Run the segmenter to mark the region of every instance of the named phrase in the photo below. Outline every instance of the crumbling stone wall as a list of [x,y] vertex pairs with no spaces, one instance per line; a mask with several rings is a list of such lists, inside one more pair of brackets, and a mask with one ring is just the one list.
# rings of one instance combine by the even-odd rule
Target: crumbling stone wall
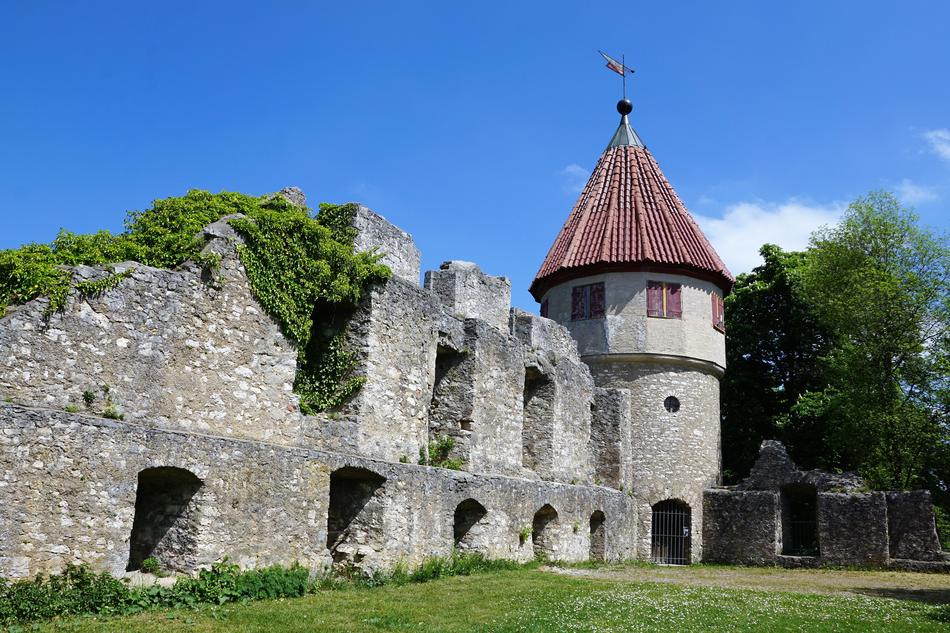
[[886,493],[889,543],[889,555],[893,558],[927,561],[942,560],[941,549],[933,514],[933,507],[930,492],[925,490]]
[[622,490],[627,490],[632,485],[632,462],[629,458],[632,452],[632,430],[630,392],[625,389],[608,389],[596,388],[594,394],[594,401],[591,406],[592,415],[590,447],[590,453],[594,468],[595,482]]
[[[680,499],[690,507],[692,522],[691,556],[694,562],[701,560],[703,541],[703,491],[718,482],[720,471],[719,383],[717,376],[677,363],[644,362],[632,363],[606,356],[588,362],[599,387],[625,388],[629,393],[632,441],[629,455],[632,491],[640,504],[640,550],[645,556],[651,549],[652,506],[666,499]],[[669,395],[679,399],[679,409],[674,412],[666,410],[664,402]]]
[[[764,441],[749,477],[731,489],[706,489],[704,496],[704,562],[755,564],[775,563],[790,566],[842,565],[937,569],[950,569],[941,554],[928,493],[924,491],[902,492],[869,492],[863,480],[854,473],[834,474],[816,470],[804,471],[798,469],[780,442]],[[787,523],[792,517],[782,507],[782,494],[810,490],[817,495],[817,555],[783,555],[783,541],[790,534]]]
[[[224,220],[207,227],[205,234],[210,240],[207,250],[222,254],[221,267],[212,280],[205,280],[199,267],[188,263],[179,270],[155,269],[131,262],[114,266],[117,272],[135,269],[131,276],[100,296],[85,297],[73,289],[64,310],[44,320],[45,298],[11,308],[0,321],[0,399],[58,409],[70,406],[99,415],[111,404],[125,419],[156,427],[288,443],[297,442],[301,422],[292,388],[296,370],[296,352],[255,299],[233,245],[239,238]],[[109,274],[104,268],[76,267],[76,279],[93,279]],[[88,392],[95,399],[87,407],[83,393]]]
[[518,536],[544,504],[557,509],[558,528],[547,533],[554,558],[571,561],[587,560],[591,539],[584,525],[596,510],[605,513],[605,556],[611,561],[634,555],[635,507],[625,494],[605,488],[576,486],[462,472],[363,458],[345,454],[177,432],[63,412],[0,404],[0,461],[3,493],[18,502],[0,505],[0,575],[16,577],[60,570],[67,562],[88,562],[96,569],[122,574],[128,565],[138,473],[153,467],[175,467],[191,472],[203,482],[199,506],[194,565],[205,566],[226,555],[245,567],[299,561],[312,567],[332,564],[327,544],[334,525],[330,512],[331,476],[342,469],[361,469],[375,474],[384,482],[373,490],[372,520],[357,521],[362,534],[347,542],[351,562],[365,568],[388,567],[399,561],[417,565],[428,555],[448,555],[455,544],[455,512],[461,502],[473,498],[488,511],[480,525],[478,548],[489,556],[529,560],[533,557],[532,543]]
[[461,319],[471,318],[478,319],[497,329],[507,333],[508,329],[511,289],[511,282],[507,278],[485,275],[475,263],[455,260],[444,262],[439,270],[426,272],[424,286],[438,296],[447,313]]

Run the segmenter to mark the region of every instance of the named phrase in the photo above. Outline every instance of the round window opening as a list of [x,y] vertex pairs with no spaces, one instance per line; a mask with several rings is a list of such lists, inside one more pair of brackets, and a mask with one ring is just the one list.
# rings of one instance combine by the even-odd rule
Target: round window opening
[[679,411],[680,407],[680,402],[676,397],[672,396],[668,396],[664,401],[664,405],[666,410],[671,413],[675,413]]

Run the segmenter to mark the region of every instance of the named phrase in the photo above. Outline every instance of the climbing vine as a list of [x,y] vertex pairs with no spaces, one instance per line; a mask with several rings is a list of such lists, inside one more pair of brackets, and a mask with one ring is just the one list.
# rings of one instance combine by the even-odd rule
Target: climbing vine
[[[64,309],[73,280],[69,266],[108,264],[132,260],[147,266],[173,268],[191,259],[206,269],[217,268],[221,259],[200,252],[206,243],[197,237],[205,226],[230,215],[241,214],[245,217],[229,218],[230,224],[245,240],[237,248],[256,298],[298,349],[298,373],[295,385],[304,414],[335,408],[354,395],[363,380],[350,376],[354,360],[344,342],[339,316],[351,311],[369,284],[389,278],[390,272],[373,253],[354,253],[355,230],[351,225],[356,205],[321,205],[317,216],[279,196],[254,197],[230,192],[215,194],[194,189],[184,196],[157,200],[148,210],[128,212],[123,233],[100,232],[82,235],[62,230],[51,245],[31,244],[19,248],[0,251],[0,317],[8,307],[42,297],[48,298],[45,317]],[[95,280],[74,284],[83,295],[96,295],[114,287],[132,272],[128,270]]]

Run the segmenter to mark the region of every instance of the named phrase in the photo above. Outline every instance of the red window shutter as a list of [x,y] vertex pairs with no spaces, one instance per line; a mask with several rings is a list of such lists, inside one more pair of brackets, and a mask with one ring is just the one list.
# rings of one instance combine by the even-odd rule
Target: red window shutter
[[658,317],[663,316],[662,309],[662,282],[648,281],[647,286],[647,315],[653,317]]
[[598,283],[590,286],[590,318],[604,318],[605,314],[605,288],[604,283]]
[[587,288],[582,286],[572,288],[572,321],[581,320],[586,319],[587,309]]
[[544,300],[541,304],[540,309],[540,316],[544,317],[548,317],[548,300]]
[[681,284],[666,284],[667,298],[667,311],[666,316],[670,318],[680,319],[682,315],[681,298]]

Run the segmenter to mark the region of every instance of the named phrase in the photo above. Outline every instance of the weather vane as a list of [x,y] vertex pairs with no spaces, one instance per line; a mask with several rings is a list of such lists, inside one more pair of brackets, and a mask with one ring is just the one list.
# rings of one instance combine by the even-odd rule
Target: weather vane
[[622,76],[622,81],[623,99],[626,99],[626,76],[635,72],[632,68],[626,67],[624,62],[625,56],[621,55],[621,61],[618,61],[602,51],[598,51],[607,62],[606,67]]

